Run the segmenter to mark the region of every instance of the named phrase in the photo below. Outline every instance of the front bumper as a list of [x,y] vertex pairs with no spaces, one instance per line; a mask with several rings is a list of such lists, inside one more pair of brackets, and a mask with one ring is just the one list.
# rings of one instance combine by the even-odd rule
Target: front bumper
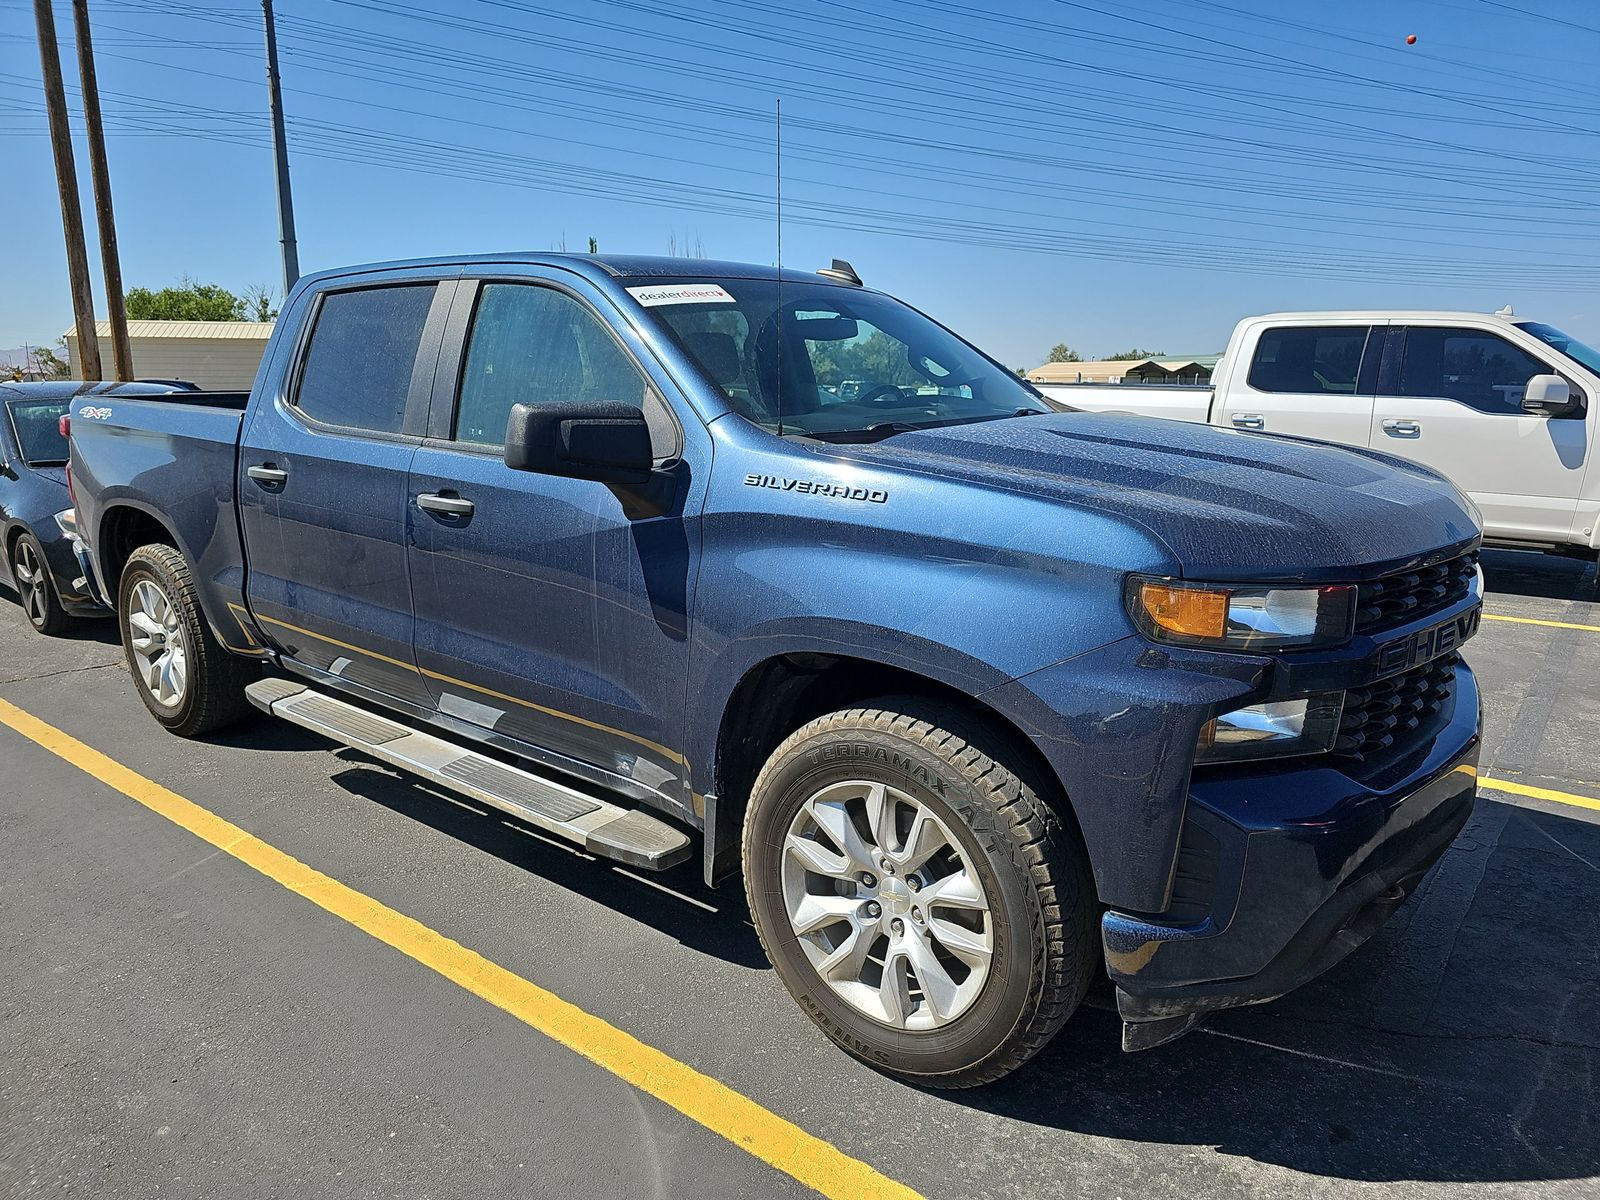
[[1174,902],[1160,918],[1109,910],[1101,921],[1104,949],[1124,1024],[1124,1049],[1145,1049],[1181,1035],[1209,1011],[1275,999],[1326,970],[1373,934],[1442,856],[1471,815],[1475,797],[1481,721],[1478,689],[1469,668],[1458,665],[1452,709],[1430,736],[1378,771],[1359,777],[1319,759],[1196,775],[1191,783],[1173,892]]

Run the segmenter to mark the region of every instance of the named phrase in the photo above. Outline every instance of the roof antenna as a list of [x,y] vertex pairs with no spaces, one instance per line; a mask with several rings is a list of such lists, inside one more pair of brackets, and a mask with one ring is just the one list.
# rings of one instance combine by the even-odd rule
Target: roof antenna
[[783,311],[782,290],[783,277],[782,256],[781,125],[781,97],[775,100],[775,192],[776,214],[776,261],[777,271],[775,331],[776,342],[775,365],[775,404],[778,436],[783,437],[782,406],[781,400],[782,386],[782,315]]

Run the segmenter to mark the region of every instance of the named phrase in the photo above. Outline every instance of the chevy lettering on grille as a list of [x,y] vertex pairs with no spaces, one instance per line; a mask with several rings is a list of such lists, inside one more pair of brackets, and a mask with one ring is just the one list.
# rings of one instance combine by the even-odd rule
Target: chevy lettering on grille
[[1476,633],[1481,622],[1481,606],[1476,606],[1442,623],[1383,645],[1378,652],[1378,677],[1383,677],[1421,665],[1457,648]]

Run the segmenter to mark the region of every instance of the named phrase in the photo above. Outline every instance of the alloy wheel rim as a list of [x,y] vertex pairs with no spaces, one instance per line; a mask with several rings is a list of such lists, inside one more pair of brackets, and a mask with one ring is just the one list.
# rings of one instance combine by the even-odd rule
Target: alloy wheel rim
[[141,684],[156,703],[165,708],[177,708],[186,696],[188,667],[186,639],[176,606],[159,586],[150,580],[140,580],[134,587],[131,595],[127,620],[129,643],[135,662],[136,674]]
[[23,608],[30,622],[37,627],[42,627],[48,618],[48,595],[46,591],[42,565],[30,544],[24,540],[19,540],[13,562],[13,575],[18,585],[19,595]]
[[797,941],[821,979],[839,997],[863,1015],[897,1030],[928,1031],[951,1023],[971,1008],[989,977],[994,948],[993,919],[985,889],[960,842],[938,815],[911,795],[879,781],[855,780],[828,785],[805,800],[792,820],[783,845],[781,879],[787,915]]

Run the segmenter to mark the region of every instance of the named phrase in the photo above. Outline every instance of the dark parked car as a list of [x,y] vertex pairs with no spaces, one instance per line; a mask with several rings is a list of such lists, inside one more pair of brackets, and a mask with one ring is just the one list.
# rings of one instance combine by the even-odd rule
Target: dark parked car
[[171,394],[177,384],[61,382],[0,384],[0,536],[6,570],[31,624],[41,633],[54,634],[67,627],[75,616],[104,612],[92,594],[71,542],[73,511],[67,483],[68,442],[59,429],[59,418],[78,403],[93,403],[96,397]]

